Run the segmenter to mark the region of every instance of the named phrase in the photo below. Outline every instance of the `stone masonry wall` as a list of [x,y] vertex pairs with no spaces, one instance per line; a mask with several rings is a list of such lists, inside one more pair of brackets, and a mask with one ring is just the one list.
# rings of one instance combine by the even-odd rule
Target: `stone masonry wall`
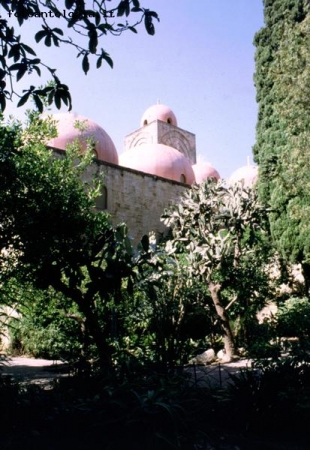
[[189,186],[180,183],[130,169],[103,162],[97,162],[91,169],[88,176],[92,176],[93,171],[98,169],[104,173],[107,192],[107,210],[111,215],[112,221],[114,225],[121,222],[125,222],[129,230],[129,234],[133,239],[134,244],[139,242],[143,235],[153,231],[159,236],[166,234],[168,230],[160,220],[160,217],[166,207],[173,203],[177,202],[184,192]]
[[[84,176],[85,181],[90,181],[98,170],[104,173],[107,198],[107,211],[111,214],[111,218],[113,225],[123,222],[127,224],[129,230],[129,234],[133,239],[134,244],[138,243],[144,234],[154,231],[158,237],[165,235],[168,231],[167,227],[160,221],[160,217],[166,207],[174,203],[178,202],[179,199],[190,186],[182,183],[109,163],[96,160],[87,170]],[[60,157],[64,155],[64,151],[53,148],[55,157]]]

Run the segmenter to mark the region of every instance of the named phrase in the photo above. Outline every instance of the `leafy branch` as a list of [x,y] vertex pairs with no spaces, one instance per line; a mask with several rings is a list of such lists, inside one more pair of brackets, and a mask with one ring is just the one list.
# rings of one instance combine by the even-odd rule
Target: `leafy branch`
[[[33,31],[36,43],[43,42],[46,47],[68,45],[74,48],[79,59],[80,56],[82,69],[86,75],[91,67],[90,59],[96,58],[96,68],[100,68],[103,61],[113,68],[113,61],[110,55],[100,45],[102,38],[109,34],[117,36],[128,30],[137,34],[137,27],[143,22],[148,35],[155,35],[154,19],[159,21],[157,13],[148,9],[142,8],[138,0],[122,0],[113,7],[110,0],[103,1],[93,0],[93,10],[88,9],[84,0],[65,0],[64,4],[60,7],[57,2],[50,0],[31,0],[24,2],[17,0],[13,0],[9,3],[5,0],[0,0],[0,8],[6,11],[8,19],[0,19],[0,109],[4,112],[8,100],[12,101],[15,97],[19,98],[17,106],[22,106],[31,98],[40,112],[43,110],[44,98],[50,106],[53,102],[59,110],[63,103],[70,111],[72,107],[72,100],[68,86],[62,83],[56,75],[56,69],[48,66],[37,55],[33,48],[25,43],[22,38],[9,23],[11,17],[16,17],[20,28],[32,18],[41,19],[40,28]],[[27,75],[31,75],[35,73],[40,77],[42,68],[50,73],[54,81],[53,85],[43,89],[39,89],[32,85],[21,93],[16,90],[16,84]],[[49,23],[51,18],[59,18],[60,27],[51,27]],[[125,17],[124,23],[115,23],[114,19]],[[129,23],[129,17],[133,16],[138,18]],[[76,38],[81,36],[83,43],[78,43]],[[74,39],[68,35],[69,31],[73,31]]]

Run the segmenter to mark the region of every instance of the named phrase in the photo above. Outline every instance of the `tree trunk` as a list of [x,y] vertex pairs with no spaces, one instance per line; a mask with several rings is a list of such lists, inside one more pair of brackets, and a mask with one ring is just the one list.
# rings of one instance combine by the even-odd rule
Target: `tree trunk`
[[89,333],[93,338],[97,348],[100,366],[100,368],[103,373],[110,374],[113,372],[113,366],[111,356],[111,349],[107,342],[106,335],[105,331],[101,328],[97,312],[92,309],[91,305],[86,301],[83,305],[79,305],[80,310],[84,313],[85,319],[85,326]]
[[235,341],[225,309],[222,304],[221,295],[221,284],[219,283],[216,284],[210,281],[208,285],[210,291],[211,297],[214,304],[215,309],[220,321],[221,327],[223,331],[224,335],[225,360],[227,362],[233,360],[237,355],[237,351]]
[[79,310],[85,317],[85,328],[93,338],[98,352],[100,368],[103,373],[110,374],[114,371],[112,362],[110,346],[107,344],[106,333],[102,330],[96,309],[93,304],[93,299],[90,292],[83,294],[78,288],[72,288],[68,286],[60,280],[58,280],[53,284],[54,290],[61,292],[71,299],[77,305]]

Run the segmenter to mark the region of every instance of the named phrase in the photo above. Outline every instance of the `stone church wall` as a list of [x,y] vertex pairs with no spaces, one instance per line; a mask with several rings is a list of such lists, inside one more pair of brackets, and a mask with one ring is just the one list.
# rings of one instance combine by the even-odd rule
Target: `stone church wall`
[[107,210],[111,215],[112,221],[114,225],[121,222],[125,222],[129,230],[129,235],[133,238],[133,242],[137,243],[144,234],[153,231],[159,236],[166,234],[168,230],[160,220],[160,217],[166,207],[173,203],[177,202],[184,192],[189,186],[173,181],[149,174],[111,164],[98,161],[89,169],[88,177],[93,176],[95,170],[103,171],[105,178],[107,205]]

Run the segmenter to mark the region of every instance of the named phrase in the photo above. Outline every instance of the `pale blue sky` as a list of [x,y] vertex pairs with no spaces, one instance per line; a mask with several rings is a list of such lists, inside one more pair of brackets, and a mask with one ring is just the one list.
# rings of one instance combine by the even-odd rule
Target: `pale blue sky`
[[[205,160],[211,162],[225,179],[236,169],[245,164],[255,141],[255,130],[257,111],[253,81],[255,48],[252,43],[254,35],[263,25],[263,11],[262,0],[204,0],[191,2],[184,0],[141,0],[141,5],[158,12],[161,23],[155,23],[157,33],[152,37],[147,35],[142,25],[137,35],[129,32],[119,37],[106,37],[101,45],[114,59],[114,70],[103,64],[102,69],[96,70],[95,63],[86,77],[80,67],[80,62],[71,48],[49,49],[34,42],[31,37],[31,30],[38,19],[32,19],[32,23],[26,30],[28,43],[38,50],[38,56],[57,68],[59,77],[70,86],[73,99],[73,111],[88,117],[103,127],[113,139],[119,153],[123,152],[123,140],[125,135],[139,128],[140,119],[144,111],[158,100],[167,105],[175,112],[180,127],[196,134],[197,152]],[[11,105],[7,111],[22,118],[22,113]],[[44,77],[39,83],[45,82]]]

